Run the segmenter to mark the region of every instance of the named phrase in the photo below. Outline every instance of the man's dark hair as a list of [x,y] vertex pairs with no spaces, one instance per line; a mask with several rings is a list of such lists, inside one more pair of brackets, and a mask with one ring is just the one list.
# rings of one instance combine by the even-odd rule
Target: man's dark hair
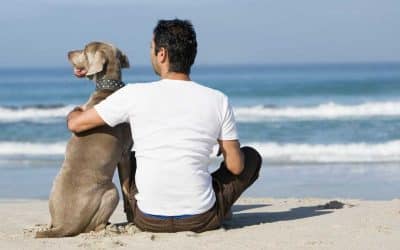
[[190,69],[194,62],[197,52],[197,47],[196,34],[190,21],[186,20],[173,19],[175,20],[159,20],[157,25],[153,31],[155,47],[155,54],[157,54],[161,48],[164,48],[167,52],[169,60],[169,72],[176,72],[188,74],[190,73]]

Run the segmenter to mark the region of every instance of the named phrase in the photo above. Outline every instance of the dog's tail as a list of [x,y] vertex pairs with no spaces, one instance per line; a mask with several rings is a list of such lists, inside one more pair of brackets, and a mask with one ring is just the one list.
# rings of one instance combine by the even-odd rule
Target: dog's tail
[[55,238],[59,237],[72,236],[72,235],[66,233],[64,229],[60,227],[53,227],[55,228],[51,228],[44,231],[40,231],[36,232],[35,238]]

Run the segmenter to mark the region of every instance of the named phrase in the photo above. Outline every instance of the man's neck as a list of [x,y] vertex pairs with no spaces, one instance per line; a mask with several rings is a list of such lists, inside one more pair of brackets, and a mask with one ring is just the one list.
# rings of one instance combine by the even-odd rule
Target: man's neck
[[179,80],[186,81],[191,81],[191,80],[188,74],[175,72],[166,72],[166,73],[161,75],[161,79]]

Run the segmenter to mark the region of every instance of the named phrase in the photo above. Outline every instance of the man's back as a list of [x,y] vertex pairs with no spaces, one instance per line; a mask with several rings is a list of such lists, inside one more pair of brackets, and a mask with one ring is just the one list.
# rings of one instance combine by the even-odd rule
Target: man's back
[[[131,189],[126,192],[131,209],[126,205],[127,218],[133,221],[141,230],[159,232],[195,231],[200,232],[218,228],[231,207],[244,190],[257,180],[262,161],[260,154],[251,147],[240,147],[232,109],[228,103],[228,98],[218,91],[207,88],[190,81],[190,72],[197,53],[197,45],[196,34],[190,21],[175,19],[173,20],[160,20],[154,29],[150,49],[151,64],[155,72],[162,80],[158,82],[145,84],[134,84],[121,89],[93,108],[84,111],[79,109],[72,111],[68,116],[68,128],[76,133],[107,124],[111,126],[126,122],[130,122],[136,153],[136,160],[132,159],[131,169],[135,174],[135,179],[122,180],[129,183]],[[208,168],[212,147],[218,142],[224,159],[219,168],[210,175]],[[94,68],[107,67],[106,60],[93,63]],[[160,217],[151,215],[165,215]]]
[[[134,142],[134,149],[136,153],[137,167],[135,180],[139,192],[136,197],[139,209],[146,213],[160,215],[168,215],[199,214],[211,208],[215,202],[215,195],[212,188],[211,178],[208,168],[213,147],[217,143],[217,139],[231,140],[238,139],[236,132],[232,110],[229,106],[227,97],[220,92],[200,85],[191,81],[171,80],[165,79],[157,82],[142,84],[130,84],[110,97],[112,103],[120,103],[115,106],[115,110],[108,108],[107,100],[96,108],[101,113],[105,113],[104,117],[108,124],[114,125],[122,120],[113,120],[113,113],[117,117],[125,117],[125,121],[130,121]],[[125,112],[123,116],[115,114],[115,112]],[[109,110],[102,110],[105,106]]]

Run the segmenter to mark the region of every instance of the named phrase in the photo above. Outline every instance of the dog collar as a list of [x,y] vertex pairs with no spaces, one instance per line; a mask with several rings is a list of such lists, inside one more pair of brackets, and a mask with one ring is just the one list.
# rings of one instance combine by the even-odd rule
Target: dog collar
[[118,80],[106,79],[98,79],[100,80],[96,80],[96,90],[116,90],[121,88],[125,86],[125,85],[122,81]]

